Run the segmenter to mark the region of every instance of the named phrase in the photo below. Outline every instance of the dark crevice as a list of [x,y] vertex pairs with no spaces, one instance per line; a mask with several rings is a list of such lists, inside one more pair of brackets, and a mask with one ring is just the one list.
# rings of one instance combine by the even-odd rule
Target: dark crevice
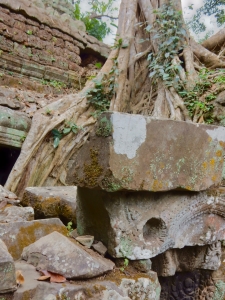
[[10,173],[20,153],[20,149],[4,146],[0,145],[0,184],[3,185],[5,184]]

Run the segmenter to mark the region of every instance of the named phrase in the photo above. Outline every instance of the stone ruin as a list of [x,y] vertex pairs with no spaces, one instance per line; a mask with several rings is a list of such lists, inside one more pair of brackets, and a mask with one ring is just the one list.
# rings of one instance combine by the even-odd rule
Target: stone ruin
[[89,77],[97,74],[98,70],[94,64],[98,63],[104,63],[111,49],[93,37],[85,34],[85,25],[80,21],[71,18],[72,8],[68,1],[47,1],[37,0],[33,1],[25,0],[0,0],[0,84],[1,88],[0,95],[0,166],[1,170],[0,179],[0,184],[4,184],[19,154],[23,142],[29,130],[33,114],[38,109],[48,105],[52,101],[56,100],[63,93],[69,93],[76,92],[82,88]]
[[[225,198],[224,173],[225,127],[198,124],[111,112],[101,115],[89,139],[69,162],[70,166],[65,187],[27,187],[22,199],[0,186],[0,299],[9,300],[69,300],[73,299],[126,300],[170,300],[225,300]],[[24,139],[29,131],[33,114],[37,109],[45,107],[64,93],[76,92],[82,88],[89,77],[97,73],[96,62],[104,63],[110,51],[109,47],[86,34],[84,24],[72,18],[71,7],[67,0],[33,0],[0,0],[0,184],[4,184],[11,169],[19,154]],[[215,110],[223,115],[224,98],[220,93]],[[39,271],[43,272],[52,283],[42,281]]]
[[74,158],[67,179],[69,185],[78,185],[77,202],[77,229],[79,235],[92,235],[106,245],[109,254],[117,260],[129,259],[131,264],[143,263],[158,274],[162,289],[161,299],[215,299],[216,287],[220,284],[225,292],[225,274],[223,273],[218,277],[218,268],[225,263],[221,259],[224,254],[223,242],[225,237],[225,188],[220,186],[223,174],[225,137],[225,128],[209,125],[203,125],[177,121],[156,119],[139,115],[133,115],[118,113],[105,113],[100,118],[92,135]]

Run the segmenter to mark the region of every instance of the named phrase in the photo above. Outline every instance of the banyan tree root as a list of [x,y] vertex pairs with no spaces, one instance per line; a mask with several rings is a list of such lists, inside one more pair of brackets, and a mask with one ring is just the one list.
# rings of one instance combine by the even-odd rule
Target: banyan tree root
[[[181,10],[181,0],[139,0],[122,0],[120,9],[117,41],[113,50],[97,77],[99,80],[104,74],[108,76],[116,60],[116,73],[114,85],[114,95],[111,100],[110,110],[122,112],[144,114],[156,117],[169,118],[176,120],[192,121],[183,100],[175,88],[167,85],[163,80],[153,80],[149,75],[149,65],[148,56],[151,52],[156,58],[159,45],[157,40],[152,32],[145,29],[148,25],[153,26],[157,16],[154,11],[166,4],[172,3],[174,10]],[[21,196],[27,186],[58,185],[65,184],[67,165],[69,160],[87,139],[90,132],[96,120],[91,114],[95,111],[86,98],[87,91],[95,85],[90,80],[79,94],[66,96],[48,106],[51,114],[46,114],[45,108],[38,111],[33,118],[31,129],[22,147],[21,153],[6,183],[6,188]],[[186,28],[187,37],[183,45],[183,51],[179,51],[171,63],[180,65],[178,74],[181,85],[187,90],[191,90],[198,79],[199,72],[204,67],[211,68],[224,68],[225,62],[223,55],[223,50],[225,33],[224,29],[220,34],[220,38],[218,44],[213,37],[201,45],[192,40]],[[51,131],[55,128],[60,128],[66,120],[71,121],[84,128],[76,136],[71,132],[60,141],[58,148],[54,149],[52,143]],[[198,113],[196,120],[202,119]]]

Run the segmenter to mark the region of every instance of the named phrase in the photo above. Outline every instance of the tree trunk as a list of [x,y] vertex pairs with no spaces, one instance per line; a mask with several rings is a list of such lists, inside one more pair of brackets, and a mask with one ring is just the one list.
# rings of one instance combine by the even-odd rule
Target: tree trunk
[[[110,104],[110,110],[148,115],[153,117],[170,118],[175,120],[198,121],[204,119],[197,108],[194,114],[190,115],[178,90],[161,79],[155,80],[149,76],[149,63],[147,59],[149,54],[157,58],[160,45],[159,41],[151,31],[145,30],[148,25],[154,26],[157,16],[154,11],[171,2],[167,0],[122,0],[119,17],[118,36],[114,49],[97,77],[100,80],[106,73],[107,77],[116,64],[115,81],[114,85],[115,91]],[[67,165],[69,160],[87,139],[90,132],[96,120],[90,115],[94,110],[93,106],[87,101],[86,92],[95,85],[90,80],[81,92],[75,95],[66,96],[48,106],[51,114],[47,115],[44,107],[34,115],[31,129],[23,145],[21,153],[6,183],[6,188],[21,196],[27,186],[64,185],[66,176]],[[170,65],[178,66],[177,77],[182,87],[187,91],[191,91],[198,80],[198,74],[203,66],[210,68],[224,67],[223,56],[217,47],[216,53],[211,52],[214,39],[205,42],[201,45],[190,39],[188,30],[182,51],[178,51]],[[84,128],[75,135],[71,132],[61,140],[57,149],[53,149],[53,142],[51,133],[52,129],[62,127],[66,120],[71,121]],[[173,0],[174,11],[181,10],[181,0]],[[224,44],[224,31],[220,36],[220,49]],[[185,28],[184,22],[181,27]],[[208,50],[203,46],[207,45]]]

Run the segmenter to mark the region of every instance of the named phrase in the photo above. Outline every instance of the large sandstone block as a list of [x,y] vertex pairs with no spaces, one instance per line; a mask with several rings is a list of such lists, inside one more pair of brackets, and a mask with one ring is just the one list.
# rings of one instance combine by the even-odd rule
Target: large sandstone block
[[82,235],[89,234],[95,236],[95,239],[103,242],[107,247],[109,254],[116,258],[125,257],[132,260],[145,259],[153,257],[170,249],[182,248],[186,246],[201,246],[213,244],[218,241],[225,239],[225,189],[215,190],[205,192],[195,193],[173,191],[160,193],[146,192],[122,192],[108,193],[104,191],[87,189],[79,187],[77,197],[77,226],[78,234]]
[[35,218],[50,218],[57,217],[61,219],[65,224],[71,221],[76,225],[76,200],[77,188],[74,186],[58,186],[60,187],[54,186],[56,187],[30,187],[26,188],[25,192],[21,201],[21,204],[25,206],[30,206],[34,208],[35,214]]
[[30,221],[22,221],[10,223],[0,223],[0,238],[3,240],[7,247],[9,252],[15,260],[20,258],[22,252],[24,248],[33,243],[42,237],[51,233],[54,231],[57,231],[65,235],[67,234],[67,229],[59,219],[55,218],[54,219],[50,219]]
[[3,293],[11,292],[16,290],[16,284],[15,267],[12,256],[10,255],[4,242],[0,239],[0,294]]
[[68,184],[91,188],[100,188],[107,191],[127,190],[140,191],[164,191],[176,189],[181,189],[193,191],[199,191],[207,189],[220,183],[222,179],[223,162],[223,157],[225,142],[225,128],[209,125],[191,123],[166,119],[156,119],[139,115],[134,115],[109,112],[101,116],[90,138],[80,150],[69,172],[67,180]]

